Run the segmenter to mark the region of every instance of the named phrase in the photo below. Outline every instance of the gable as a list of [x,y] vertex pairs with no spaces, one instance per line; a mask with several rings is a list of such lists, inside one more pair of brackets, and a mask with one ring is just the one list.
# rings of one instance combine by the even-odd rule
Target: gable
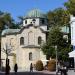
[[21,29],[7,29],[3,30],[2,34],[1,35],[1,36],[10,35],[21,34],[24,30],[28,30],[32,27],[35,29],[39,28],[37,29],[39,29],[44,33],[48,32],[46,31],[45,31],[41,28],[39,27],[41,26],[33,26],[33,24],[30,24],[26,26]]

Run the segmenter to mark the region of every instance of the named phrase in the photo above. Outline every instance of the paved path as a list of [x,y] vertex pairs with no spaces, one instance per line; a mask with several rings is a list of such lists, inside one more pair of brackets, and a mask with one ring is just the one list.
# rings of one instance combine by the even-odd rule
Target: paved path
[[[38,71],[40,72],[18,72],[17,75],[56,75],[55,72],[43,71],[44,72]],[[74,70],[68,70],[68,75],[75,75],[75,74]],[[0,75],[5,75],[5,73],[1,73],[0,71]],[[12,75],[16,75],[13,73],[9,74]],[[60,75],[60,73],[58,74]]]
[[75,74],[74,70],[68,70],[68,75],[75,75]]
[[[49,74],[38,72],[18,72],[17,74],[13,73],[8,74],[10,75],[56,75],[54,74]],[[0,73],[0,75],[5,75],[5,73]]]

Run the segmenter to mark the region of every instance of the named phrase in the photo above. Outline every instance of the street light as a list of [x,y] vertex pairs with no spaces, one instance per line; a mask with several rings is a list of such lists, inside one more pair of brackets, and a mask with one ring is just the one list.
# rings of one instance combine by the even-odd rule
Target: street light
[[55,46],[56,56],[56,75],[57,75],[58,70],[57,61],[58,63],[57,59],[58,61],[57,52],[57,46]]

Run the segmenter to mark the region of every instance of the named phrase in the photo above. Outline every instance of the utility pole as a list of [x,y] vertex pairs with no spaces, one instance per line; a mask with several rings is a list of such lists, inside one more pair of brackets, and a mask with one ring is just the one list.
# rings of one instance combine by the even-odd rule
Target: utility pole
[[57,75],[58,69],[58,64],[57,61],[58,63],[57,51],[57,46],[55,46],[56,56],[56,75]]

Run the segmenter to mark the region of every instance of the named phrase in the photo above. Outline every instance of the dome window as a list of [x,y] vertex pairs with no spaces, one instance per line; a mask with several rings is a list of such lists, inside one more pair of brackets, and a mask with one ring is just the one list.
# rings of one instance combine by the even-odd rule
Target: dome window
[[36,20],[35,19],[31,20],[33,21],[34,24]]
[[25,24],[27,24],[27,20],[25,20]]

